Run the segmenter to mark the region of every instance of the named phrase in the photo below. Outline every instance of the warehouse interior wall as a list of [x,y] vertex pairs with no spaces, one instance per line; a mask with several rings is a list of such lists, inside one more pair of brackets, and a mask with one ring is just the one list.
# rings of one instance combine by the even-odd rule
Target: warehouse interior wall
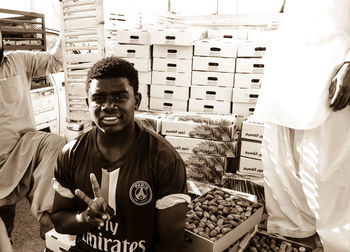
[[[105,4],[112,7],[116,11],[120,12],[133,10],[134,11],[156,11],[163,12],[168,11],[168,9],[177,14],[186,16],[189,15],[224,15],[245,14],[278,13],[284,1],[282,0],[209,0],[205,1],[197,0],[151,0],[147,1],[141,0],[131,0],[127,1],[121,0],[104,0]],[[45,23],[47,28],[60,31],[60,11],[59,0],[13,0],[9,1],[1,1],[1,8],[42,13],[45,14]]]

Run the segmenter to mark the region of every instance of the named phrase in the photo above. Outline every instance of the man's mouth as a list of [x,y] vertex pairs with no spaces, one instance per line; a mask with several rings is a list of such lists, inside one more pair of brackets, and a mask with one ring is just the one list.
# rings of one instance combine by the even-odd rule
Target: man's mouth
[[101,120],[104,124],[109,125],[116,124],[120,119],[120,117],[118,116],[106,116],[101,119]]

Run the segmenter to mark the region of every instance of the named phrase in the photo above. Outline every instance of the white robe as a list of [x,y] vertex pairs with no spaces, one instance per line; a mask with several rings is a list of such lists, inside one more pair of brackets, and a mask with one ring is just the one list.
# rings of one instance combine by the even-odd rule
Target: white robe
[[286,236],[303,238],[318,233],[324,246],[324,251],[335,252],[350,251],[350,199],[350,107],[334,113],[329,107],[328,89],[332,79],[344,61],[350,49],[350,0],[292,0],[287,2],[285,16],[265,59],[266,70],[262,87],[254,115],[265,122],[265,129],[263,143],[263,158],[266,204],[269,215],[268,224],[268,232],[277,232]]
[[331,80],[340,67],[350,49],[350,0],[292,0],[287,2],[285,16],[281,22],[280,27],[264,59],[266,66],[263,82],[255,110],[255,115],[260,117],[264,120],[295,129],[309,129],[314,128],[321,124],[330,114],[328,95],[328,88]]

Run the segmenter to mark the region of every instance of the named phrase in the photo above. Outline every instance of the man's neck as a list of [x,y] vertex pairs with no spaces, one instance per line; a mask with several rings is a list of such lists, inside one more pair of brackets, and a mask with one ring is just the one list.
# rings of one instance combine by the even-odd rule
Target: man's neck
[[122,156],[128,151],[133,143],[136,136],[136,132],[135,123],[133,124],[123,130],[119,132],[116,132],[112,134],[105,134],[98,130],[97,139],[97,144],[99,149],[104,156],[107,160],[112,161],[118,160]]

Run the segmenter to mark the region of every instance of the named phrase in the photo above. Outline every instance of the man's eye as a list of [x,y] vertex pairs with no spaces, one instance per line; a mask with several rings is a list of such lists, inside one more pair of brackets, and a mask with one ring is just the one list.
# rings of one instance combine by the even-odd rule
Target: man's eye
[[116,95],[114,98],[116,101],[125,100],[129,99],[127,98],[129,97],[125,94],[118,94],[120,95]]
[[104,102],[105,98],[104,100],[104,97],[96,96],[98,97],[94,97],[93,100],[93,101],[97,103],[101,103]]

